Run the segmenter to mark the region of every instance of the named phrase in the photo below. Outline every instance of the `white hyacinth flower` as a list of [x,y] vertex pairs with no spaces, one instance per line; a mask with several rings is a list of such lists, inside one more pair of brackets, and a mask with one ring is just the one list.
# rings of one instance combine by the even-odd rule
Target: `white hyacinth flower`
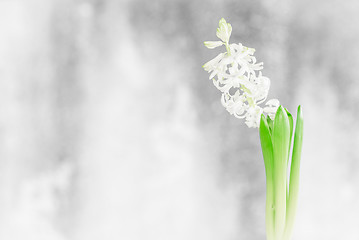
[[222,18],[219,22],[216,35],[222,41],[206,41],[204,43],[207,48],[213,49],[220,46],[225,45],[226,49],[226,53],[221,53],[202,66],[209,74],[216,88],[222,92],[221,102],[228,112],[238,118],[245,118],[245,122],[248,127],[253,128],[259,127],[261,114],[266,113],[273,120],[280,101],[276,99],[269,100],[264,108],[258,106],[266,101],[270,85],[270,79],[262,75],[263,63],[258,63],[254,55],[255,49],[246,47],[240,43],[236,44],[229,44],[229,40],[232,30],[231,24],[228,23]]

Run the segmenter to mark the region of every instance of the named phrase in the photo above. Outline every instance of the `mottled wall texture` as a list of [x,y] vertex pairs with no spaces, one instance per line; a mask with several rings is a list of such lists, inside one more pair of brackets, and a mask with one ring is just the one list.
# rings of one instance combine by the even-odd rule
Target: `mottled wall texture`
[[355,0],[208,0],[126,0],[0,0],[0,240],[9,240],[258,240],[265,240],[265,174],[257,130],[247,128],[244,122],[229,115],[220,103],[220,95],[201,66],[220,52],[203,47],[203,41],[216,39],[215,30],[222,16],[233,25],[232,41],[256,48],[256,58],[265,63],[263,73],[271,79],[270,98],[278,98],[293,114],[300,103],[304,108],[305,125],[299,208],[293,239],[359,240],[359,124],[359,2]]

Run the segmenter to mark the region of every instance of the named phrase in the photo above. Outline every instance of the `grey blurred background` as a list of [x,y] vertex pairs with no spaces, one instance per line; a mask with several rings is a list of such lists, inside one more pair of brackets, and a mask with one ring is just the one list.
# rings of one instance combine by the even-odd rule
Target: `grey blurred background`
[[278,98],[294,115],[299,104],[304,107],[305,127],[298,215],[293,239],[359,240],[359,128],[357,123],[359,99],[359,2],[355,0],[301,0],[222,0],[199,1],[189,0],[134,0],[130,1],[100,0],[0,0],[0,240],[98,240],[255,240],[265,239],[265,174],[257,130],[247,128],[244,122],[229,115],[220,103],[220,95],[201,66],[220,52],[203,47],[204,40],[216,40],[215,32],[220,18],[224,17],[233,27],[232,41],[256,48],[256,59],[265,62],[263,73],[271,79],[270,98]]

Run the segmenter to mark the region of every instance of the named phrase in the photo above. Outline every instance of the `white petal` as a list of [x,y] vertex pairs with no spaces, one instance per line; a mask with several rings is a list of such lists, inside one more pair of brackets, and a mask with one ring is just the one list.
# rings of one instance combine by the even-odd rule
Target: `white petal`
[[204,44],[207,48],[212,49],[213,49],[222,45],[223,45],[223,42],[221,41],[208,41],[204,42]]
[[232,52],[235,52],[233,51],[238,52],[242,52],[243,50],[243,45],[240,43],[236,44],[231,44],[229,45]]
[[218,55],[213,59],[209,61],[202,66],[206,71],[210,71],[214,69],[221,59],[223,58],[224,54],[225,53],[221,53]]
[[270,101],[269,99],[265,105],[270,106],[278,107],[280,104],[279,100],[277,99],[270,99]]
[[211,79],[215,77],[217,75],[218,71],[216,70],[214,70],[209,77],[209,79]]

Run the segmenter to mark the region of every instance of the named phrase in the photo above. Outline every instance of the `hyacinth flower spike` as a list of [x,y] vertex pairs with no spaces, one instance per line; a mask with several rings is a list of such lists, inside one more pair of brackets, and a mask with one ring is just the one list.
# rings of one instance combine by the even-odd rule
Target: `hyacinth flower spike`
[[231,115],[241,119],[245,119],[245,124],[250,128],[259,128],[260,139],[264,161],[266,178],[266,234],[268,240],[289,240],[292,233],[297,205],[299,186],[299,174],[303,133],[303,118],[301,106],[298,107],[296,123],[294,128],[294,119],[287,109],[279,105],[278,99],[272,99],[266,102],[264,107],[259,105],[266,101],[270,85],[270,80],[262,75],[263,63],[258,63],[253,55],[256,49],[246,47],[241,44],[229,44],[229,40],[233,27],[222,18],[219,22],[216,35],[222,41],[204,41],[206,47],[212,49],[224,45],[227,50],[202,66],[210,74],[210,78],[221,93],[221,103]]

